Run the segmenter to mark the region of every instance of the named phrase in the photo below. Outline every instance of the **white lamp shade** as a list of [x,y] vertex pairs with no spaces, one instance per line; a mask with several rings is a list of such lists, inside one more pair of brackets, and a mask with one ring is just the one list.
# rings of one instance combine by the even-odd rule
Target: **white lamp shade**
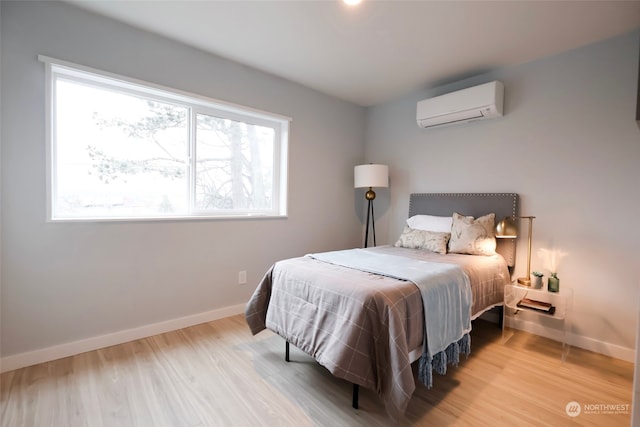
[[372,164],[366,164],[364,165],[355,166],[354,171],[354,187],[357,188],[380,187],[388,187],[389,185],[388,165]]

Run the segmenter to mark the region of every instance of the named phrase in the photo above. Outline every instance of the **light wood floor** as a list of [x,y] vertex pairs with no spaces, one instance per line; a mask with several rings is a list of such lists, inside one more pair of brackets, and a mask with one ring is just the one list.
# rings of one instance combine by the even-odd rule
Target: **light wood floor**
[[[1,376],[0,425],[5,426],[295,426],[393,426],[376,396],[370,390],[361,390],[359,411],[351,408],[351,385],[332,376],[311,358],[292,346],[291,363],[284,362],[284,341],[267,330],[251,337],[242,315],[6,373]],[[492,324],[477,320],[472,335],[472,354],[456,368],[451,368],[446,376],[434,375],[434,389],[427,390],[419,384],[400,425],[431,426],[459,425],[464,426],[549,426],[576,425],[628,426],[630,422],[633,364],[574,348],[563,365],[560,359],[560,344],[519,331],[503,345],[500,330]],[[629,404],[629,410],[623,414],[583,413],[572,419],[566,414],[565,407],[571,401],[587,404]]]

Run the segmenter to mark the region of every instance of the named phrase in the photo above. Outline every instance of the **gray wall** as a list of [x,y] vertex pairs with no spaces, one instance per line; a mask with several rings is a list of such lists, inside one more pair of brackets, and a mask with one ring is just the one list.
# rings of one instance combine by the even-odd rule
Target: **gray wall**
[[[310,252],[358,246],[361,234],[360,207],[354,201],[353,166],[363,161],[365,110],[278,78],[64,4],[53,2],[2,2],[2,59],[2,260],[1,355],[6,356],[239,304],[246,302],[265,271],[274,261]],[[288,219],[252,220],[210,220],[102,223],[45,223],[45,112],[44,65],[36,60],[40,54],[207,96],[292,117],[290,138],[289,211]],[[236,285],[239,270],[248,271],[248,286]]]
[[[389,207],[378,223],[380,240],[390,242],[398,237],[407,214],[408,195],[412,192],[518,192],[521,196],[521,215],[535,215],[532,257],[532,270],[543,268],[536,253],[539,248],[559,248],[569,253],[559,269],[561,287],[574,290],[573,316],[570,320],[574,343],[607,352],[620,348],[633,358],[639,291],[640,229],[635,222],[640,212],[640,136],[635,121],[636,88],[638,77],[638,48],[640,32],[636,32],[551,57],[429,90],[417,91],[368,111],[366,158],[389,164],[391,184],[385,200],[376,200]],[[505,83],[506,117],[452,127],[420,130],[415,123],[416,101],[496,79]],[[524,275],[526,254],[525,239],[519,239],[516,276]]]
[[[1,2],[2,187],[1,248],[1,357],[244,303],[267,268],[273,261],[310,252],[358,246],[362,244],[362,194],[352,189],[352,167],[364,160],[390,164],[391,188],[377,190],[376,209],[378,243],[392,243],[403,228],[409,192],[513,191],[521,194],[521,214],[537,216],[534,226],[533,269],[540,268],[536,249],[557,247],[570,253],[559,270],[561,286],[575,291],[571,331],[579,343],[605,352],[634,349],[639,295],[639,228],[631,225],[640,211],[639,189],[640,136],[634,120],[640,32],[620,37],[524,65],[485,74],[468,80],[414,92],[394,101],[365,110],[264,73],[58,2]],[[289,218],[280,220],[245,220],[59,224],[45,222],[45,192],[44,67],[35,57],[40,54],[292,117],[290,149]],[[506,86],[506,117],[443,129],[421,130],[415,124],[415,103],[421,99],[499,78]],[[522,275],[526,248],[519,242],[517,275]],[[249,285],[237,286],[237,271],[248,270]]]

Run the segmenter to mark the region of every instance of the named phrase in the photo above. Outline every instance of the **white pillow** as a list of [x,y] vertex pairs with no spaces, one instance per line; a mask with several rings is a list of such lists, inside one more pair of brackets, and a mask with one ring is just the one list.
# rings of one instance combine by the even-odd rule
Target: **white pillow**
[[450,237],[450,233],[438,232],[434,232],[423,230],[418,230],[405,226],[405,227],[399,239],[394,246],[415,249],[422,249],[442,254],[446,254],[447,250],[447,244]]
[[454,253],[477,255],[495,255],[496,243],[494,231],[495,221],[495,214],[493,213],[475,219],[470,216],[465,216],[453,213],[453,223],[449,245],[449,252]]
[[441,216],[423,215],[416,215],[411,217],[407,221],[407,225],[412,229],[437,232],[451,233],[453,218],[452,216],[445,217]]

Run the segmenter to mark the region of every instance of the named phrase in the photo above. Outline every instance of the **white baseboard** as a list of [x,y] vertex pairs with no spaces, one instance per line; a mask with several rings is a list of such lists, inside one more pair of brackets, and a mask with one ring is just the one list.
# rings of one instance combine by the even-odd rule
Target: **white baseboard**
[[[591,338],[570,333],[567,333],[566,341],[569,345],[581,348],[608,356],[634,363],[636,358],[635,349],[627,348],[617,345],[601,341]],[[548,328],[538,323],[520,319],[506,318],[507,326],[558,341],[562,341],[562,331],[557,329]]]
[[54,346],[42,349],[4,357],[0,359],[0,372],[5,372],[82,353],[147,337],[188,327],[239,314],[244,312],[245,304],[240,304],[210,311],[134,328]]
[[[74,355],[155,335],[176,330],[243,313],[246,304],[231,306],[135,328],[54,346],[42,349],[9,356],[0,359],[0,372],[5,372]],[[567,334],[567,342],[571,345],[630,362],[635,362],[635,350],[574,334]],[[562,331],[555,329],[547,328],[537,323],[524,320],[507,318],[508,326],[558,341],[562,341]],[[496,321],[491,314],[486,314],[487,320]]]

